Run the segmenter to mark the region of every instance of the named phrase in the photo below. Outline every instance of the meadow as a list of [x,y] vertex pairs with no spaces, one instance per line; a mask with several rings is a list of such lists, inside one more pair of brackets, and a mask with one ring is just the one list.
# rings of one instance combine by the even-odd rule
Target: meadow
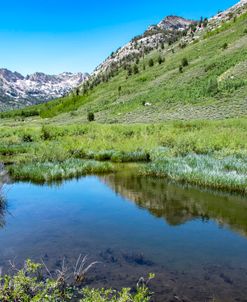
[[119,163],[138,162],[143,163],[140,173],[148,174],[165,177],[172,180],[210,188],[231,191],[245,194],[247,185],[247,120],[243,118],[218,121],[177,121],[158,124],[112,125],[105,125],[94,123],[66,125],[38,125],[28,126],[19,124],[14,126],[9,124],[1,127],[0,141],[1,139],[0,159],[6,166],[14,179],[41,181],[59,180],[89,173],[101,173],[114,171],[114,167],[106,162]]

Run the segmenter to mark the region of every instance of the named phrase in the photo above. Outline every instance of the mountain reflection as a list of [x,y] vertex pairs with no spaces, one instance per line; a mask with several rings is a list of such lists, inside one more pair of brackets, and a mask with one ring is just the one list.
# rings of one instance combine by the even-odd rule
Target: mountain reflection
[[0,228],[2,228],[5,224],[5,217],[6,207],[6,203],[5,199],[3,195],[3,192],[1,182],[0,185]]
[[247,200],[237,196],[223,195],[206,192],[195,189],[184,188],[176,185],[167,183],[164,179],[145,177],[140,177],[133,173],[123,173],[106,175],[99,178],[114,190],[117,194],[121,194],[123,197],[135,202],[140,207],[146,209],[156,217],[165,219],[171,225],[179,225],[195,219],[202,219],[203,221],[214,220],[221,226],[227,226],[243,235],[247,236]]

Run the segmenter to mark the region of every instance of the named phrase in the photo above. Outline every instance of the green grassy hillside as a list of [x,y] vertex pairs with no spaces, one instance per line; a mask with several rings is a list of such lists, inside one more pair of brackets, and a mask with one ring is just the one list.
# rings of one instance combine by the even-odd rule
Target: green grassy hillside
[[[135,61],[130,62],[133,70],[137,67],[136,74],[128,75],[128,71],[122,67],[109,81],[101,83],[79,96],[70,96],[41,105],[14,112],[2,114],[2,116],[15,115],[25,116],[38,114],[44,118],[54,118],[57,122],[71,121],[86,121],[88,111],[94,112],[98,122],[112,123],[123,122],[152,122],[181,119],[218,119],[243,116],[247,114],[247,15],[246,13],[235,19],[229,21],[216,30],[209,32],[205,28],[193,43],[188,44],[185,48],[181,48],[180,42],[171,46],[167,45],[162,49],[155,50],[139,60],[138,66]],[[149,66],[150,59],[154,59],[154,66]],[[157,63],[159,57],[165,60],[161,64]],[[189,65],[180,68],[181,64],[186,65],[186,59]]]

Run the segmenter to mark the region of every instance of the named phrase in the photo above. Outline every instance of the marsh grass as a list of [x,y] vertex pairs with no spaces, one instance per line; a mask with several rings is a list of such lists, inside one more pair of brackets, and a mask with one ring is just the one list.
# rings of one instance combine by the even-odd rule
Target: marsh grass
[[173,181],[192,184],[197,186],[214,189],[235,192],[245,194],[247,193],[247,160],[244,158],[234,156],[230,156],[223,158],[218,158],[208,155],[189,154],[185,156],[173,157],[165,157],[145,166],[142,170],[142,174],[161,177],[165,177]]
[[12,144],[8,145],[4,145],[0,146],[0,154],[5,156],[9,155],[13,155],[22,153],[26,153],[28,151],[28,147],[27,144]]
[[[0,160],[6,163],[12,163],[16,164],[9,170],[16,179],[48,181],[77,176],[82,173],[92,173],[79,163],[97,161],[97,166],[103,167],[107,160],[114,163],[141,162],[152,162],[158,174],[166,174],[167,169],[173,170],[169,175],[174,180],[193,183],[197,185],[232,191],[244,192],[244,184],[236,180],[246,174],[245,170],[247,153],[247,120],[243,118],[215,121],[177,121],[160,124],[112,125],[93,124],[71,125],[57,125],[21,127],[3,127],[0,136],[1,147],[0,152]],[[188,163],[193,168],[193,172],[181,172]],[[211,161],[210,168],[203,167],[199,172],[198,167],[203,163]],[[194,154],[194,158],[198,157],[194,168],[189,154]],[[29,142],[23,142],[23,135],[34,138]],[[217,163],[218,168],[216,175],[211,175],[211,171]],[[224,168],[218,164],[224,162]],[[204,173],[207,169],[208,173]]]
[[135,151],[129,152],[110,150],[105,150],[97,152],[90,151],[85,154],[80,154],[86,158],[93,159],[100,161],[109,161],[117,163],[121,163],[140,162],[145,162],[149,161],[150,156],[148,152],[142,151]]
[[23,164],[16,166],[10,166],[9,170],[11,177],[16,180],[30,180],[34,182],[41,183],[56,181],[62,180],[89,174],[97,174],[106,173],[114,171],[113,166],[109,163],[105,163],[94,161],[89,161],[77,159],[69,159],[61,163],[49,162],[40,163],[42,162],[35,163]]

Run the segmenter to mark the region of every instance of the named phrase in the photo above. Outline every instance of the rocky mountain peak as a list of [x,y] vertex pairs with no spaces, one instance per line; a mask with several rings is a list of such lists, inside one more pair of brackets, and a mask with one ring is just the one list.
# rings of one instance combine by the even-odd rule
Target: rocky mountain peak
[[3,69],[0,69],[0,78],[4,78],[7,81],[15,81],[24,79],[24,75],[23,77],[20,73],[16,72],[12,72],[9,70],[5,68],[1,68]]
[[0,69],[0,108],[4,109],[8,109],[8,104],[11,103],[11,107],[19,108],[24,105],[30,105],[48,101],[57,98],[61,97],[67,94],[80,85],[90,76],[86,73],[75,73],[65,72],[58,75],[48,75],[41,72],[37,72],[33,74],[29,75],[25,77],[19,73],[11,71],[7,69]]
[[169,15],[171,16],[168,16],[159,23],[158,23],[157,27],[163,30],[184,30],[192,24],[195,22],[178,16]]
[[132,39],[132,41],[125,45],[114,53],[109,57],[100,65],[96,69],[93,74],[94,76],[111,68],[111,66],[123,61],[128,58],[137,56],[141,54],[145,51],[149,51],[157,48],[157,45],[161,43],[165,43],[172,39],[172,40],[177,39],[177,36],[183,31],[188,29],[190,25],[197,22],[195,21],[186,19],[178,16],[174,16],[170,15],[163,19],[162,21],[155,25],[149,26],[146,31],[142,34]]
[[36,72],[36,73],[29,75],[27,75],[25,79],[28,80],[35,82],[41,82],[39,83],[51,81],[53,77],[54,76],[47,75],[41,72]]

